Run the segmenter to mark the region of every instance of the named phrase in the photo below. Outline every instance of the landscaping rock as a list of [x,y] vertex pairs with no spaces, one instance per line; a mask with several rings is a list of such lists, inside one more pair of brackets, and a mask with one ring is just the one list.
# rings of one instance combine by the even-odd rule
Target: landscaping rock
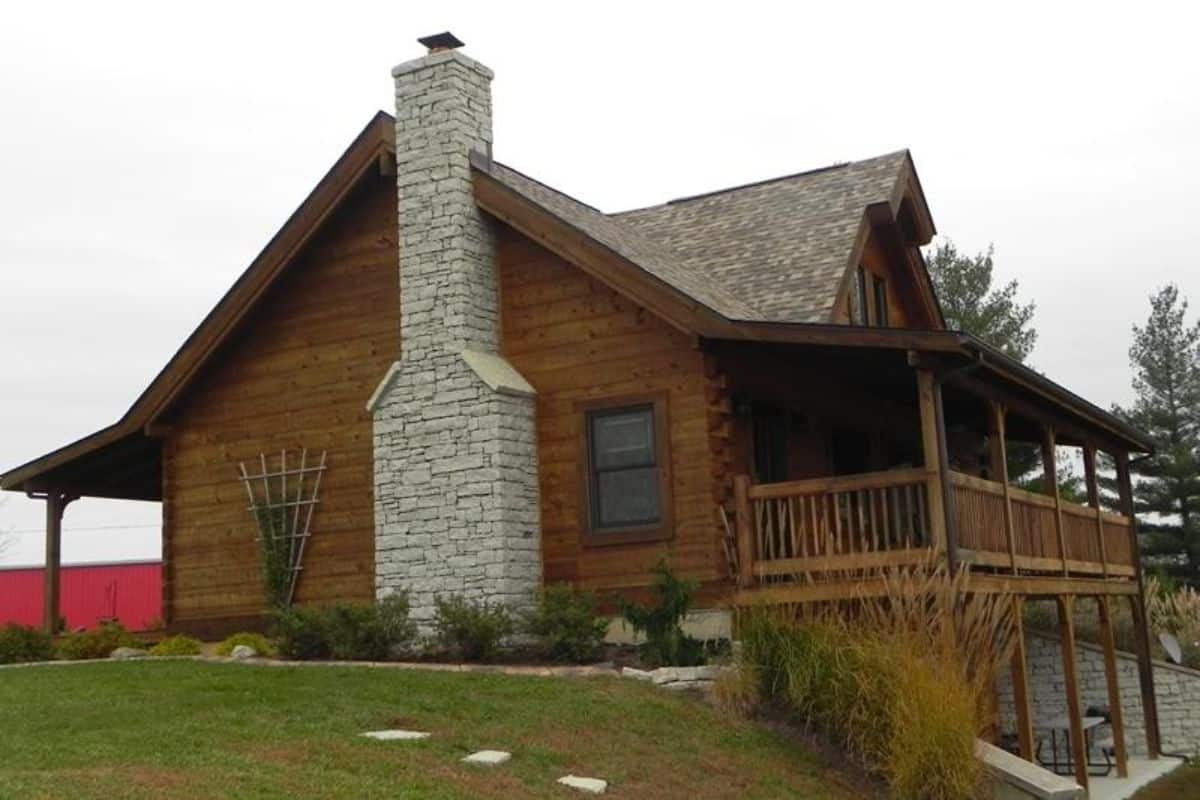
[[394,729],[390,730],[371,731],[361,734],[362,736],[381,741],[406,741],[426,739],[432,735],[428,732]]
[[654,684],[659,685],[670,683],[679,680],[679,672],[681,668],[667,667],[662,667],[651,672],[651,680]]
[[257,657],[258,653],[253,647],[243,644],[239,644],[233,648],[230,655],[233,659],[240,660]]
[[652,680],[653,674],[652,672],[642,670],[627,666],[622,668],[621,672],[621,676],[640,680],[648,681]]
[[129,647],[119,647],[110,652],[110,658],[117,660],[129,660],[142,658],[147,655],[147,651],[144,649]]
[[491,750],[483,750],[469,755],[462,760],[466,763],[489,767],[501,765],[511,759],[511,753],[503,751]]
[[601,779],[575,776],[576,775],[569,775],[559,779],[557,782],[564,785],[587,793],[596,794],[605,794],[607,787],[607,782]]

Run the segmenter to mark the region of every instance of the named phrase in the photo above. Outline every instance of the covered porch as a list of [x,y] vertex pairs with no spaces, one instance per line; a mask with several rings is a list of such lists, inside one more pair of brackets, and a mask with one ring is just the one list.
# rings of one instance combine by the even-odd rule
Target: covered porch
[[[1056,604],[1062,637],[1073,767],[1078,783],[1088,786],[1083,716],[1076,680],[1073,613],[1080,603],[1098,604],[1112,713],[1114,775],[1125,776],[1129,769],[1116,672],[1112,619],[1115,603],[1129,603],[1137,633],[1141,700],[1146,717],[1147,753],[1156,759],[1159,748],[1148,634],[1143,603],[1129,472],[1130,454],[1149,451],[1150,443],[1115,418],[1042,377],[981,345],[963,352],[925,351],[881,331],[872,343],[856,346],[779,346],[769,350],[730,344],[715,349],[733,411],[731,523],[737,588],[734,604],[834,602],[882,592],[887,569],[939,562],[969,571],[969,590],[1009,596],[1019,620],[1026,600],[1041,599]],[[1019,748],[1022,757],[1034,761],[1036,749],[1023,642],[1018,640],[1012,666]],[[1082,468],[1081,503],[1062,496],[1056,475],[1067,457]],[[1014,464],[1023,470],[1035,464],[1041,479],[1015,486]],[[1100,477],[1108,471],[1118,491],[1106,498]]]

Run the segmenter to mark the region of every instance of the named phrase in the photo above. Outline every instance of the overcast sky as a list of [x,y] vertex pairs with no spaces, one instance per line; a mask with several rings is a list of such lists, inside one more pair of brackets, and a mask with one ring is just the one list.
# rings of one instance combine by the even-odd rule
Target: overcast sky
[[[26,3],[5,12],[0,41],[0,471],[115,422],[373,114],[393,107],[390,66],[422,53],[414,38],[449,28],[467,43],[466,52],[493,68],[496,157],[604,210],[618,210],[907,147],[912,150],[939,231],[972,252],[995,243],[999,279],[1019,278],[1022,296],[1037,302],[1035,366],[1103,407],[1130,398],[1127,352],[1130,325],[1146,318],[1149,292],[1170,280],[1200,304],[1200,269],[1193,237],[1200,211],[1200,59],[1185,4],[1125,3],[1119,13],[1091,3],[986,4],[854,3],[797,4],[700,3],[437,3],[235,4],[123,3]],[[157,557],[159,506],[86,500],[71,505],[65,520],[64,561]],[[12,494],[0,502],[0,528],[14,533],[0,563],[38,563],[42,552],[43,505]]]

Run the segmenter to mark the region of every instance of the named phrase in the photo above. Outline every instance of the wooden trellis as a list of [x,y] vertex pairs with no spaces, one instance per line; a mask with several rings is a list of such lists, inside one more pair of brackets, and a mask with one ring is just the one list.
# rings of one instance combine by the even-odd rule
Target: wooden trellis
[[291,605],[299,575],[303,568],[303,558],[306,542],[310,535],[313,512],[319,500],[319,488],[326,465],[326,451],[322,451],[317,463],[309,465],[307,448],[300,450],[298,467],[288,468],[288,450],[280,450],[277,469],[271,469],[267,455],[260,453],[258,473],[249,473],[244,461],[239,463],[239,473],[248,495],[250,512],[256,524],[268,595],[273,602],[284,606]]

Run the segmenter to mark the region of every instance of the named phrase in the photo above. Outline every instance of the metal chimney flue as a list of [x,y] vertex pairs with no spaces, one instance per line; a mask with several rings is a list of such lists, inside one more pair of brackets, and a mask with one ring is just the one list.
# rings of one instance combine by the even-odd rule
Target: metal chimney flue
[[418,38],[418,42],[427,48],[430,53],[446,50],[453,50],[461,47],[465,44],[451,33],[447,31],[441,33]]

